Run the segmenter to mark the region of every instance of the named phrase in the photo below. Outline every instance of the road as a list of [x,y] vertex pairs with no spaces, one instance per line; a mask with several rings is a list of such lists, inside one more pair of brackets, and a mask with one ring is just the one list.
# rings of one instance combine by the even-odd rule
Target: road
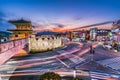
[[[54,51],[42,53],[36,54],[30,54],[29,56],[17,58],[13,58],[8,61],[8,62],[1,66],[0,65],[0,70],[1,76],[8,76],[9,73],[9,76],[12,76],[11,73],[21,73],[24,72],[23,74],[24,76],[24,73],[30,71],[35,71],[36,73],[36,70],[41,71],[45,71],[43,72],[48,71],[55,69],[53,70],[62,69],[66,68],[66,66],[59,61],[58,62],[57,57],[60,57],[64,55],[62,55],[58,54],[58,51],[64,51],[62,50],[70,52],[71,54],[80,50],[82,46],[82,44],[78,43],[74,43],[76,42],[72,43],[71,43],[66,46],[68,47],[64,47],[59,49],[54,50]],[[67,53],[63,54],[65,55]],[[12,75],[14,76],[16,74]],[[28,72],[27,74],[29,75]]]
[[[118,70],[112,69],[113,67],[117,69],[116,67],[119,66],[119,63],[118,63],[120,60],[113,61],[115,60],[113,59],[118,59],[120,57],[120,53],[119,55],[120,52],[117,53],[114,52],[103,48],[102,44],[100,43],[95,49],[95,54],[93,55],[88,52],[88,53],[82,55],[81,57],[84,58],[90,58],[92,59],[88,61],[83,64],[76,66],[77,69],[88,69],[86,70],[102,73],[106,73],[108,75],[112,74],[113,75],[119,75],[119,76],[116,77],[119,78],[118,80],[120,80],[120,73]],[[104,65],[105,63],[108,64],[104,61],[106,61],[113,64],[115,63],[117,64],[111,67],[108,65]],[[115,76],[113,77],[116,78]],[[93,77],[92,75],[91,77]],[[111,77],[110,75],[109,77]],[[120,70],[120,67],[119,68]],[[100,79],[100,76],[99,77]]]
[[[73,74],[74,68],[77,68],[77,70],[81,68],[88,69],[95,71],[96,71],[98,66],[103,69],[106,71],[111,72],[109,69],[102,66],[95,62],[101,59],[112,58],[109,56],[102,56],[104,55],[99,53],[101,52],[97,52],[93,57],[95,61],[93,62],[90,61],[89,50],[89,44],[90,46],[91,42],[86,43],[72,42],[66,46],[62,48],[57,49],[53,51],[42,53],[30,54],[30,55],[25,57],[13,58],[11,59],[7,62],[4,65],[0,66],[0,76],[2,76],[2,79],[5,80],[9,78],[9,76],[15,76],[38,75],[42,74],[43,72],[47,72],[52,71],[57,73],[61,75],[62,76],[74,76]],[[78,71],[76,71],[76,76],[84,76],[89,77],[89,71],[80,70],[80,72]],[[101,48],[96,46],[100,45],[99,44],[98,42],[94,42],[93,45],[93,47],[97,47],[96,50],[99,49],[100,51],[104,49]],[[14,77],[11,77],[10,80],[14,80]],[[93,68],[95,68],[97,68],[96,69],[92,69]],[[92,68],[91,69],[91,64],[92,66]],[[98,65],[96,66],[93,66],[94,65]],[[109,77],[108,75],[107,78]],[[93,77],[95,77],[94,75]],[[23,80],[22,78],[21,80]]]

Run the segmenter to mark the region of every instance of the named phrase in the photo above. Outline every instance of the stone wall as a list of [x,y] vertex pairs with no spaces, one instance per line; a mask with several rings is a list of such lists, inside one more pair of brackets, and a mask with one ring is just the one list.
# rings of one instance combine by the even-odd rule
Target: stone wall
[[18,40],[14,40],[6,42],[0,43],[0,65],[4,63],[8,60],[15,55],[27,45],[28,45],[28,39],[20,39]]
[[63,45],[62,42],[62,38],[60,37],[53,36],[55,37],[35,37],[29,38],[29,50],[32,52],[38,52],[51,50],[62,46]]
[[28,42],[28,40],[26,39],[21,39],[17,40],[13,40],[5,42],[0,43],[0,53],[4,52],[8,50],[10,50],[10,49],[23,44],[27,44]]

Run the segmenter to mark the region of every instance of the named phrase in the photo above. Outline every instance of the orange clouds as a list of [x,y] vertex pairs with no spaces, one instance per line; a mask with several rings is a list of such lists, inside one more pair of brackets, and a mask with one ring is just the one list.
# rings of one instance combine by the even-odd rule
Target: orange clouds
[[34,28],[33,27],[34,31],[38,31],[49,30],[55,32],[63,32],[70,31],[83,30],[89,30],[91,28],[95,28],[93,27],[100,29],[106,29],[110,30],[113,26],[111,22],[107,23],[109,22],[106,23],[102,24],[104,23],[99,23],[85,26],[80,25],[82,26],[79,25],[79,26],[76,24],[67,25],[66,23],[66,25],[58,23],[52,23],[49,25],[43,26],[39,26]]

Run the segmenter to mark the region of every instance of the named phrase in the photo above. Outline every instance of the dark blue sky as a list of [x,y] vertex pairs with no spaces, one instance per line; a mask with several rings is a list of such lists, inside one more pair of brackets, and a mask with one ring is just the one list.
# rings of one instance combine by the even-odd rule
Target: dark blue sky
[[87,25],[101,22],[115,20],[120,18],[120,0],[0,0],[0,20],[3,20],[0,22],[2,26],[0,29],[4,29],[4,30],[11,27],[12,29],[12,25],[11,25],[7,23],[6,24],[6,20],[17,19],[23,18],[29,20],[31,20],[33,23],[34,24],[40,27],[37,27],[37,29],[57,29],[61,28],[64,29],[72,27],[84,26]]

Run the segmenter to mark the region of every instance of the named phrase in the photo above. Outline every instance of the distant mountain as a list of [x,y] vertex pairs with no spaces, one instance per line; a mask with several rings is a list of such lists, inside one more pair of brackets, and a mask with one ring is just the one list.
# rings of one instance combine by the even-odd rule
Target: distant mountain
[[56,32],[46,31],[41,31],[43,32],[38,32],[37,31],[36,36],[47,35],[56,35],[57,33]]
[[7,31],[0,31],[0,35],[4,36],[5,37],[9,37],[9,35],[13,34]]
[[6,33],[10,33],[11,35],[11,32],[7,31],[1,31],[0,29],[0,32]]

